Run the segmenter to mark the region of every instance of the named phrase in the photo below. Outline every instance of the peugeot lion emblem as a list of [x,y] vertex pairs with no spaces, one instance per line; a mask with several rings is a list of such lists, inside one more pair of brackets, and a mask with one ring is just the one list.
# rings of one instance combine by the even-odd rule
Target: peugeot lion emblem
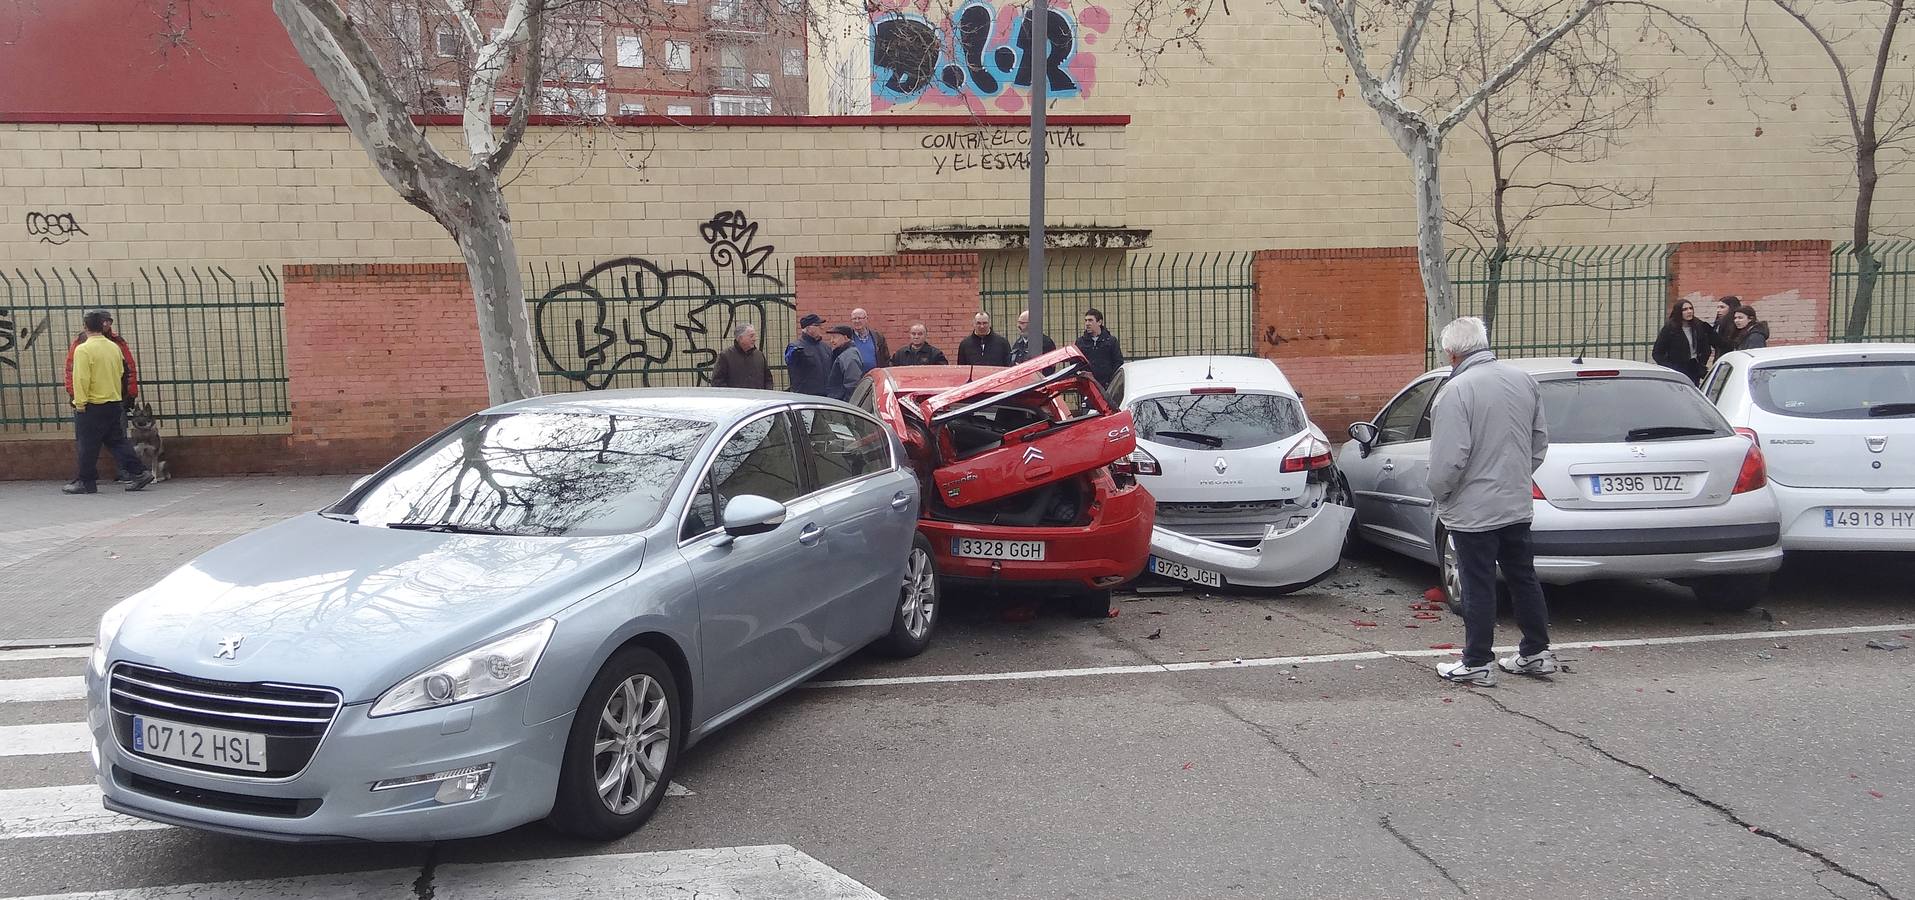
[[1035,461],[1041,461],[1045,459],[1045,454],[1035,445],[1027,447],[1022,456],[1023,463],[1028,465]]
[[1228,468],[1228,463],[1225,458],[1220,457],[1215,460],[1214,467],[1215,471],[1220,475],[1225,474]]
[[243,640],[243,635],[231,634],[221,638],[217,649],[214,655],[216,659],[236,659],[237,652]]

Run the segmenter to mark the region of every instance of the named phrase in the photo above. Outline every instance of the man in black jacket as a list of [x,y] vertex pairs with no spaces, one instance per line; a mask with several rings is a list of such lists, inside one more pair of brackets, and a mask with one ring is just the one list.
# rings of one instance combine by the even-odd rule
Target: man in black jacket
[[806,314],[799,320],[800,334],[784,351],[784,361],[788,371],[791,391],[814,396],[826,396],[832,360],[831,352],[824,342],[823,318],[815,314]]
[[[1029,311],[1025,310],[1018,315],[1017,323],[1019,337],[1013,342],[1011,352],[1011,363],[1015,365],[1025,362],[1032,358],[1031,343],[1028,332],[1029,326]],[[1055,341],[1046,333],[1042,339],[1043,352],[1047,354],[1057,349]]]
[[894,353],[889,361],[892,366],[948,365],[948,359],[942,351],[927,342],[927,327],[921,323],[915,323],[909,329],[910,343]]
[[771,374],[765,354],[759,349],[757,330],[752,324],[740,322],[734,329],[734,343],[720,354],[715,362],[711,378],[711,386],[767,390],[771,388]]
[[996,366],[1002,367],[1011,365],[1011,346],[1004,337],[993,332],[991,316],[979,311],[974,318],[974,331],[964,339],[960,346],[958,360],[959,365]]
[[1118,341],[1104,326],[1104,315],[1102,311],[1094,307],[1087,310],[1084,316],[1084,332],[1077,338],[1076,345],[1089,361],[1093,375],[1102,387],[1107,387],[1125,361]]
[[825,339],[829,344],[832,355],[831,366],[827,379],[825,395],[836,400],[848,400],[866,371],[862,355],[856,344],[857,333],[850,325],[839,325],[826,332]]

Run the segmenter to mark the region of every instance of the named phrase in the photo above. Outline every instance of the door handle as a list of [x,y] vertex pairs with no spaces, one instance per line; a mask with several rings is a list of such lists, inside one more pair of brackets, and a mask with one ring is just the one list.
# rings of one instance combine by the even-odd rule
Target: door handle
[[890,502],[890,506],[895,510],[902,510],[908,507],[912,499],[911,495],[907,492],[899,491],[894,496]]
[[817,544],[823,534],[823,530],[818,526],[814,524],[807,524],[798,536],[798,542],[803,545],[810,546]]

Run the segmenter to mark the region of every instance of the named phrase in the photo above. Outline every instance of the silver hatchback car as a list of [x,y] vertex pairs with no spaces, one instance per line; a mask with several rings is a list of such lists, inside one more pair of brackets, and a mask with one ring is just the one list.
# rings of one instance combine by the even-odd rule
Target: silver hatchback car
[[[1716,608],[1743,609],[1758,603],[1781,559],[1779,507],[1768,483],[1762,451],[1747,437],[1737,433],[1681,373],[1634,361],[1607,359],[1510,359],[1539,382],[1551,442],[1544,463],[1534,474],[1532,535],[1537,575],[1545,585],[1613,579],[1670,579],[1689,584],[1703,603]],[[1453,546],[1437,520],[1428,485],[1432,401],[1450,373],[1446,366],[1420,376],[1388,403],[1374,422],[1353,424],[1338,461],[1357,510],[1354,533],[1368,541],[1439,566],[1446,596],[1458,597],[1459,581]]]
[[656,810],[685,747],[870,643],[905,656],[927,645],[939,612],[929,546],[915,534],[919,489],[895,439],[876,419],[848,405],[765,391],[652,390],[565,395],[502,405],[465,419],[368,478],[332,507],[266,528],[209,552],[106,613],[87,677],[95,761],[107,808],[158,821],[273,840],[437,840],[490,834],[546,817],[564,832],[604,840],[634,831]]

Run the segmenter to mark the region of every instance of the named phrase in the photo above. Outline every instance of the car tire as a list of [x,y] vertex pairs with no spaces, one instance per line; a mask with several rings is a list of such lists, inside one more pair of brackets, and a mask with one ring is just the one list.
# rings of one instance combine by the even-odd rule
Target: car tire
[[1767,592],[1770,580],[1769,575],[1727,575],[1701,578],[1692,582],[1691,587],[1701,605],[1710,610],[1729,612],[1745,611],[1759,603]]
[[[625,837],[640,828],[656,811],[675,772],[683,744],[685,710],[672,668],[656,653],[642,646],[628,646],[613,654],[585,692],[571,727],[561,764],[559,784],[549,823],[560,832],[585,839],[604,841]],[[613,786],[601,792],[598,781],[616,771],[623,773]],[[634,772],[648,783],[632,784]],[[661,740],[665,745],[662,753],[653,752]]]
[[1101,619],[1109,617],[1112,606],[1112,590],[1097,590],[1073,596],[1070,601],[1072,614],[1080,617]]
[[915,533],[907,561],[906,569],[897,604],[893,606],[890,632],[874,644],[874,649],[885,655],[897,658],[906,658],[918,655],[930,644],[942,607],[941,585],[935,569],[935,558],[931,543],[920,533]]

